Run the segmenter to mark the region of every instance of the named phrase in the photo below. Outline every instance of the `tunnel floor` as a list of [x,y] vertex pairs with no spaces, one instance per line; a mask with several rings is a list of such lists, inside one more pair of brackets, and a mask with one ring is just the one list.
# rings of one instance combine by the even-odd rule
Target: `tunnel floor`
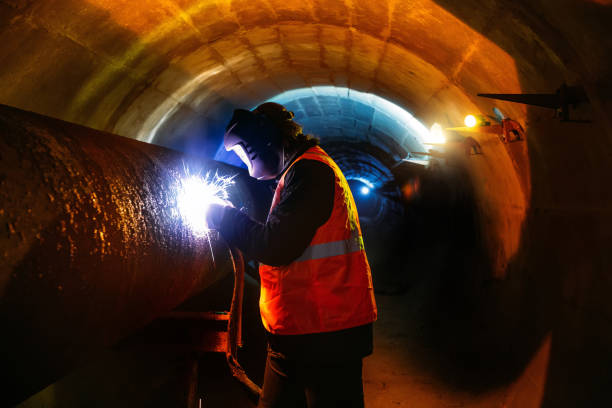
[[[364,390],[366,407],[372,408],[393,407],[424,407],[439,408],[462,407],[508,407],[513,406],[530,407],[528,401],[519,401],[525,393],[533,392],[542,395],[544,385],[528,379],[528,387],[518,387],[517,383],[480,393],[469,392],[439,379],[434,368],[444,364],[443,358],[426,346],[426,342],[416,340],[429,329],[424,324],[436,324],[431,322],[424,323],[422,317],[423,298],[427,291],[426,282],[400,295],[378,295],[379,319],[375,325],[375,353],[364,360]],[[545,369],[547,360],[537,355],[530,367],[531,370]],[[431,370],[422,362],[416,363],[414,358],[424,356],[434,359]]]
[[[367,408],[410,407],[449,408],[454,407],[530,407],[533,403],[530,398],[523,397],[543,394],[544,384],[535,380],[537,376],[528,374],[547,369],[546,353],[541,351],[536,354],[526,369],[527,375],[510,384],[480,392],[470,392],[458,384],[454,385],[440,379],[435,368],[445,365],[444,357],[428,347],[423,338],[432,328],[425,325],[435,325],[435,321],[422,318],[428,315],[423,309],[428,303],[424,300],[431,295],[432,280],[425,280],[403,293],[394,295],[377,295],[379,318],[375,325],[375,352],[364,360],[364,384],[365,404]],[[210,356],[205,364],[211,364],[219,369],[203,372],[200,376],[199,389],[203,398],[203,407],[223,407],[230,406],[253,407],[257,406],[247,398],[247,394],[227,372],[222,356]],[[430,368],[422,361],[423,355],[432,360]],[[448,341],[454,340],[449,336]]]
[[[447,348],[440,344],[460,341],[462,329],[470,325],[459,314],[443,315],[450,310],[431,297],[437,290],[436,274],[432,272],[399,294],[376,294],[380,317],[374,326],[374,353],[364,359],[364,383],[365,405],[370,408],[409,407],[449,408],[454,407],[537,407],[544,391],[549,346],[546,342],[537,350],[520,375],[497,386],[487,377],[495,377],[495,370],[503,373],[506,369],[505,365],[483,360],[492,355],[486,350],[469,354],[465,367],[457,367],[457,357],[443,351]],[[145,347],[137,340],[127,342],[98,356],[96,360],[23,403],[18,407],[62,406],[123,407],[144,406],[152,408],[174,406],[189,385],[189,359],[160,350]],[[202,399],[202,407],[256,407],[255,403],[244,388],[231,376],[223,353],[207,353],[200,356],[196,397]],[[265,344],[257,306],[258,288],[255,281],[247,280],[244,309],[244,345],[239,354],[240,362],[254,381],[261,385],[265,360]],[[220,282],[212,288],[219,293],[228,293],[232,278]],[[471,377],[466,374],[475,367],[482,366],[491,371]]]
[[[487,333],[496,328],[495,322],[488,328],[482,327],[475,311],[486,309],[485,304],[477,304],[476,309],[457,307],[466,301],[464,296],[452,297],[461,285],[461,272],[457,267],[458,254],[449,251],[450,245],[438,244],[419,249],[420,257],[409,257],[412,261],[408,269],[380,268],[374,277],[379,316],[374,325],[374,353],[365,359],[363,371],[365,406],[370,408],[409,407],[449,408],[454,407],[539,407],[545,392],[550,342],[545,340],[516,370],[510,360],[517,360],[513,355],[504,358],[504,347],[513,342],[501,331],[503,339],[495,344]],[[168,407],[186,388],[186,365],[182,357],[141,347],[143,342],[135,335],[89,364],[24,403],[20,407],[125,406]],[[231,375],[222,353],[209,353],[200,355],[196,397],[202,399],[202,407],[257,407],[249,395]],[[240,361],[250,377],[258,384],[262,384],[266,348],[258,305],[259,286],[254,279],[246,277],[243,316],[243,346],[239,354]],[[179,308],[190,310],[223,310],[229,301],[234,278],[229,275],[200,295],[189,300]]]

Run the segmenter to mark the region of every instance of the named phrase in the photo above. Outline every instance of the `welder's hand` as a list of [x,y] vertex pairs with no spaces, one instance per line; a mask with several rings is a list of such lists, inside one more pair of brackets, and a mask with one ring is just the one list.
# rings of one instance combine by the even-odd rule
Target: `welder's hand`
[[209,206],[206,216],[207,225],[209,229],[218,230],[223,217],[224,212],[227,205],[223,205],[214,203]]

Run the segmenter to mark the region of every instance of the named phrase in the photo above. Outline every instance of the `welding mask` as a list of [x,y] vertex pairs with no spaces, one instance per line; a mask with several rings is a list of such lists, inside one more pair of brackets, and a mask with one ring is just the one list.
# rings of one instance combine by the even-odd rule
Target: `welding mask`
[[278,176],[284,167],[283,152],[280,133],[274,122],[266,115],[260,112],[241,109],[236,109],[227,127],[224,138],[224,146],[227,151],[234,151],[247,166],[250,176],[260,180],[269,180]]

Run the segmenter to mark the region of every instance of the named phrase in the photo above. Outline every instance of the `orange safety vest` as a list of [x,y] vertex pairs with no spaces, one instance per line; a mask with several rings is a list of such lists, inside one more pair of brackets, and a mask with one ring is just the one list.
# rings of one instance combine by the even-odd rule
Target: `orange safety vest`
[[309,149],[292,163],[282,176],[277,186],[270,211],[277,205],[284,187],[284,178],[288,170],[301,159],[316,160],[326,164],[333,170],[335,177],[335,188],[333,209],[330,218],[318,228],[312,240],[301,256],[289,264],[282,266],[272,266],[261,264],[259,270],[261,282],[260,310],[264,326],[270,333],[286,335],[328,332],[351,328],[373,322],[378,317],[374,296],[371,273],[364,248],[356,206],[346,179],[337,165],[325,151],[317,146]]

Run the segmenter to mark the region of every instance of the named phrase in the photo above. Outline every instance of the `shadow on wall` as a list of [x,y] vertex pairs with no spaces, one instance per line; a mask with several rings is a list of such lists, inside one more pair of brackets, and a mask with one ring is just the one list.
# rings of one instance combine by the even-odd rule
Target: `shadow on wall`
[[[409,296],[420,297],[411,301],[419,304],[416,321],[406,321],[405,333],[412,333],[408,344],[415,343],[428,352],[410,357],[413,361],[451,387],[466,390],[477,394],[509,384],[519,377],[546,333],[547,328],[530,321],[531,315],[527,315],[525,320],[508,312],[502,303],[504,288],[500,281],[492,278],[490,253],[481,229],[482,223],[470,175],[463,166],[451,166],[432,169],[419,169],[405,166],[394,171],[399,184],[419,178],[418,198],[413,197],[406,205],[406,217],[393,243],[398,256],[394,257],[392,266],[378,271],[376,289],[384,293],[409,291]],[[536,305],[523,304],[528,310]],[[527,324],[534,329],[524,330]]]
[[[608,385],[612,380],[612,329],[609,294],[612,290],[609,274],[612,264],[609,247],[612,237],[612,200],[603,178],[612,172],[612,166],[605,152],[609,152],[611,136],[606,130],[606,119],[587,107],[587,113],[595,119],[592,124],[559,123],[548,110],[529,108],[527,120],[528,166],[521,167],[521,156],[511,144],[506,148],[520,169],[530,169],[532,192],[518,250],[509,263],[504,277],[496,278],[491,268],[492,256],[487,249],[487,234],[472,183],[472,178],[461,165],[439,174],[421,175],[421,204],[407,206],[408,216],[403,236],[398,238],[404,250],[404,263],[394,265],[403,277],[392,282],[408,289],[418,285],[426,286],[418,322],[406,322],[407,326],[421,331],[414,334],[415,339],[432,352],[413,357],[416,362],[453,388],[479,393],[503,386],[512,386],[514,395],[521,396],[509,401],[509,406],[519,406],[521,400],[543,407],[576,406],[609,406],[612,400]],[[548,348],[547,369],[535,373],[538,377],[519,381],[537,352]],[[476,19],[471,8],[453,7],[448,1],[438,1],[468,24]],[[536,85],[534,78],[521,78],[521,89],[530,90]],[[590,95],[593,105],[609,106],[610,100],[593,100],[601,95]],[[595,10],[609,15],[611,10],[601,6],[589,5]],[[542,396],[536,393],[536,383],[543,384]]]

